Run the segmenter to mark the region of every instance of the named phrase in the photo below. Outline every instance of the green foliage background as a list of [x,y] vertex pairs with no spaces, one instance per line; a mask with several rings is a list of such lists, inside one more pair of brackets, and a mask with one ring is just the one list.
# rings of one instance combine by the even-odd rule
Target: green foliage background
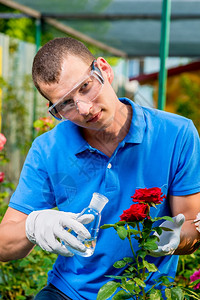
[[[0,300],[20,300],[29,299],[45,286],[47,278],[47,273],[51,268],[57,256],[53,254],[46,253],[38,247],[35,247],[31,253],[26,258],[4,263],[0,262]],[[19,115],[20,121],[17,126],[18,137],[17,141],[18,143],[17,147],[21,149],[23,153],[27,151],[31,141],[31,137],[24,134],[25,118],[26,112],[23,105],[23,99],[16,100],[16,96],[13,87],[13,85],[1,79],[0,83],[2,88],[7,90],[7,96],[4,101],[3,111],[6,122],[3,123],[3,132],[6,134],[9,130],[9,116],[6,114],[8,107],[12,114]],[[176,112],[193,120],[200,133],[200,112],[199,108],[200,90],[199,85],[186,76],[181,78],[183,92],[184,96],[178,96],[175,102],[176,108]],[[0,20],[0,31],[12,37],[28,42],[35,43],[35,23],[33,19],[24,19],[18,19]],[[196,270],[200,269],[200,253],[198,249],[194,254],[182,256],[180,256],[176,280],[180,285],[187,286],[190,280],[189,278]],[[13,188],[12,184],[8,182],[6,183],[0,183],[0,222],[7,208],[8,196],[12,192]],[[57,32],[47,25],[45,25],[45,31],[42,35],[42,45],[55,36],[62,36],[62,34]],[[107,53],[102,53],[96,47],[90,46],[89,47],[96,57],[97,55],[106,56],[109,62],[114,65],[118,62],[118,58],[109,57]],[[24,90],[30,89],[29,84],[31,78],[25,78],[24,83]],[[0,4],[0,8],[1,12],[15,12]],[[104,0],[101,5],[105,5],[110,1]]]
[[195,80],[187,74],[184,74],[180,76],[180,82],[181,92],[178,96],[175,102],[176,113],[177,113],[186,117],[193,120],[194,124],[196,127],[199,133],[200,133],[200,73],[199,75],[199,80],[197,80],[198,76],[195,78],[196,80]]
[[[47,272],[51,269],[53,264],[56,259],[57,255],[53,254],[47,253],[36,246],[30,254],[25,258],[8,262],[0,262],[0,300],[26,300],[32,299],[35,294],[46,285],[47,279]],[[0,182],[0,223],[7,209],[8,205],[8,200],[10,196],[15,189],[15,186],[5,178],[4,182]],[[6,165],[10,161],[6,156],[5,145],[4,148],[0,153],[0,166]]]
[[[47,253],[36,246],[29,255],[25,258],[8,262],[0,262],[0,299],[5,300],[19,300],[32,299],[32,296],[37,294],[46,284],[47,280],[47,272],[51,269],[53,264],[56,259],[57,255],[53,254]],[[7,207],[5,200],[1,199],[0,202],[0,215],[3,216]]]

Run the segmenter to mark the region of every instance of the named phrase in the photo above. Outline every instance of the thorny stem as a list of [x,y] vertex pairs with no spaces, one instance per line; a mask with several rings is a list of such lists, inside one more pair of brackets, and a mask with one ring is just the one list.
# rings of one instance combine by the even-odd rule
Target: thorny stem
[[140,229],[139,223],[137,223],[137,230],[138,228],[140,238],[142,238],[142,235]]
[[[130,245],[131,249],[137,265],[138,272],[137,272],[140,278],[139,265],[138,258],[135,254],[132,244],[130,236],[130,233],[128,233],[128,237],[127,235]],[[142,289],[143,299],[145,300],[145,292],[143,286]],[[130,229],[130,228],[127,224],[127,228]],[[137,299],[138,299],[137,295],[136,298]]]
[[[137,268],[138,266],[138,260],[135,254],[132,244],[130,236],[130,234],[128,231],[128,236],[127,236],[129,241],[132,252],[134,257],[137,264]],[[130,229],[130,228],[127,224],[127,228]]]
[[[130,236],[130,234],[128,231],[128,235],[127,237],[129,241],[132,252],[137,265],[138,273],[137,271],[139,278],[141,275],[141,274],[139,270],[139,263],[138,258],[135,253],[133,248]],[[144,289],[142,286],[142,290],[143,300],[147,299],[146,298],[146,294]],[[137,224],[137,226],[139,233],[140,237],[142,237],[141,232],[139,226],[139,224]],[[143,279],[144,275],[143,275],[145,271],[145,268],[143,268],[142,278],[140,279]],[[130,228],[127,224],[127,228],[130,229]],[[137,299],[138,299],[137,295],[136,298]]]
[[[140,228],[139,223],[137,223],[137,230],[138,228],[140,238],[142,238],[142,234]],[[142,291],[143,299],[145,300],[146,299],[146,295],[144,287],[142,287]],[[142,278],[141,278],[144,282],[145,268],[145,267],[143,267],[142,274]]]

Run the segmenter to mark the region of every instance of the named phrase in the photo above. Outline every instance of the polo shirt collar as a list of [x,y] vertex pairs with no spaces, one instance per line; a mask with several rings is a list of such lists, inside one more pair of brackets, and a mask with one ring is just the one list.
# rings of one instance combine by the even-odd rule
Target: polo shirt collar
[[69,131],[71,136],[73,140],[73,143],[70,143],[70,148],[71,150],[75,155],[84,151],[87,149],[88,149],[89,145],[85,139],[83,137],[81,132],[81,128],[75,124],[70,121],[66,120],[67,121],[62,121],[62,123],[65,123],[65,130]]
[[[134,102],[127,98],[119,98],[119,100],[126,104],[128,104],[132,106],[132,112],[133,110],[131,125],[128,133],[122,142],[123,143],[130,143],[139,144],[141,143],[143,139],[146,126],[146,124],[142,107],[134,103]],[[75,124],[69,121],[67,121],[69,128],[71,132],[71,136],[73,136],[73,140],[74,154],[77,154],[82,152],[88,149],[90,150],[92,148],[83,137],[81,133],[81,129]]]
[[120,101],[126,104],[128,104],[132,106],[132,118],[130,128],[128,133],[124,139],[124,142],[127,143],[133,143],[138,144],[142,143],[146,127],[146,122],[145,120],[143,108],[127,98],[119,98]]

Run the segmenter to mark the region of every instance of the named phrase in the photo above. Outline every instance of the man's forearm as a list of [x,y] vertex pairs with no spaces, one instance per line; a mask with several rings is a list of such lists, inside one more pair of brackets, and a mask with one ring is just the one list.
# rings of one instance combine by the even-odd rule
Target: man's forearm
[[0,225],[0,261],[4,262],[8,261],[25,257],[31,250],[34,246],[26,237],[25,230],[25,220],[19,222],[9,221],[4,223]]
[[181,232],[181,240],[179,246],[176,250],[174,254],[179,255],[185,255],[190,254],[194,252],[199,248],[200,244],[200,233],[196,230],[196,226],[194,225],[193,220],[188,220],[190,221],[185,221],[185,223],[183,225]]

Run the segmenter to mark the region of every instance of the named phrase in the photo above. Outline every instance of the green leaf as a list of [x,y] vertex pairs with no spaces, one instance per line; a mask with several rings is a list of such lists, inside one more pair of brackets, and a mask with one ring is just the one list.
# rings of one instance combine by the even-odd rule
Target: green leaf
[[113,296],[112,300],[119,300],[128,299],[132,298],[130,294],[123,290],[120,291],[116,294]]
[[10,182],[5,182],[5,180],[2,184],[3,187],[10,188],[11,190],[15,190],[16,188],[14,184]]
[[116,227],[115,224],[105,224],[100,227],[101,229],[105,229],[113,227]]
[[170,221],[174,223],[174,221],[172,217],[166,216],[162,216],[164,217],[157,217],[151,220],[154,222],[160,220],[166,220]]
[[146,250],[154,250],[158,249],[158,247],[156,243],[154,242],[147,242],[143,244],[143,246],[145,249]]
[[116,268],[124,268],[122,267],[126,266],[127,263],[123,260],[121,260],[116,262],[112,265]]
[[133,279],[136,283],[137,285],[142,287],[146,287],[146,286],[145,282],[140,279],[136,277],[137,278],[133,278]]
[[165,231],[173,231],[173,230],[167,227],[165,227],[161,226],[161,229]]
[[171,296],[171,289],[167,288],[165,290],[165,295],[168,300],[173,300]]
[[143,259],[144,259],[147,254],[146,251],[139,249],[141,250],[137,251],[137,255]]
[[118,221],[120,222],[116,222],[115,225],[122,226],[123,226],[127,223],[124,221]]
[[[137,267],[134,267],[134,265],[136,266],[138,265],[135,264],[133,265],[133,263],[127,270],[127,272],[130,272],[137,271]],[[126,271],[126,270],[125,269],[125,271]]]
[[154,242],[154,243],[158,241],[159,239],[157,236],[153,235],[152,235],[148,237],[146,241],[147,242]]
[[110,281],[108,282],[100,288],[100,289],[97,295],[97,300],[105,300],[112,296],[120,285],[121,284],[114,281]]
[[27,260],[20,260],[19,262],[19,266],[22,267],[27,267],[29,265],[29,261]]
[[144,227],[147,229],[151,229],[152,227],[153,221],[149,219],[145,219],[144,222]]
[[35,289],[27,288],[25,290],[25,294],[26,296],[30,296],[34,295],[35,291]]
[[158,280],[156,281],[160,283],[160,284],[164,284],[164,285],[169,287],[173,285],[173,282],[170,282],[169,278],[171,277],[168,278],[167,276],[160,276]]
[[33,123],[34,127],[39,128],[43,127],[44,122],[41,120],[37,120]]
[[154,227],[152,230],[157,232],[158,235],[161,235],[162,233],[162,228],[160,227]]
[[134,228],[136,227],[136,223],[134,222],[127,222],[128,225]]
[[133,258],[129,257],[124,257],[123,259],[126,263],[130,263],[133,262]]
[[168,216],[165,216],[160,219],[162,219],[170,221],[174,223],[174,222],[173,218]]
[[25,296],[21,295],[17,295],[15,299],[18,300],[26,300],[28,298]]
[[190,283],[191,288],[192,287],[199,283],[200,283],[200,279],[198,279]]
[[146,267],[149,272],[156,272],[158,270],[156,266],[152,263],[150,263],[144,260],[143,263],[144,267]]
[[178,287],[175,287],[171,288],[171,296],[173,300],[182,300],[184,299],[184,295],[182,290],[181,288],[177,286]]
[[119,276],[109,275],[103,275],[106,277],[115,279],[119,279],[120,280],[124,278],[128,278],[127,277],[126,275]]
[[195,292],[194,290],[189,288],[183,288],[185,287],[181,288],[184,290],[186,296],[187,294],[190,298],[188,299],[191,299],[191,296],[193,300],[194,299],[199,300],[200,298],[200,294]]
[[124,288],[130,292],[133,292],[135,290],[136,284],[135,286],[135,281],[133,280],[129,280],[125,282],[127,283],[124,284]]
[[120,226],[116,226],[118,227],[116,229],[119,236],[123,241],[127,236],[127,231],[124,227]]
[[152,290],[149,296],[150,296],[149,299],[152,300],[159,300],[163,299],[162,296],[161,291],[160,290],[152,289]]
[[142,239],[145,240],[149,238],[150,236],[151,230],[143,230],[142,235]]
[[140,231],[133,229],[129,229],[128,232],[130,232],[132,234],[136,235],[140,233]]

